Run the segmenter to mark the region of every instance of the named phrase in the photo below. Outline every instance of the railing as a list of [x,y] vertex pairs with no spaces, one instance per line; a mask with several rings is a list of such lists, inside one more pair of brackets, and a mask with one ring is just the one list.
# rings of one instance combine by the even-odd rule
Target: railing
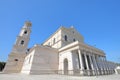
[[113,70],[65,70],[67,71],[61,70],[24,70],[20,72],[16,72],[15,70],[7,70],[7,72],[5,70],[5,73],[8,73],[6,72],[11,73],[21,73],[34,74],[52,74],[65,75],[74,75],[77,76],[75,75],[80,76],[93,76],[106,75],[114,74],[116,72]]
[[67,74],[63,72],[66,72],[63,70],[59,70],[58,73],[59,74],[71,75],[75,75],[86,76],[93,76],[106,75],[114,74],[116,72],[113,70],[69,70],[68,69]]

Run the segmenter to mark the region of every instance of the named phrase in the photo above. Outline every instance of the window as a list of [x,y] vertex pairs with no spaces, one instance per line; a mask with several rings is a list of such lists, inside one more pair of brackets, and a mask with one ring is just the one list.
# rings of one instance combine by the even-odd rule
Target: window
[[74,35],[74,30],[73,33]]
[[27,34],[27,31],[24,31],[24,34]]
[[14,59],[14,61],[18,61],[18,59]]
[[28,48],[27,50],[29,53],[30,49],[30,48]]
[[53,44],[55,44],[55,37],[53,40]]
[[48,44],[50,47],[50,42]]
[[73,39],[74,42],[77,40]]
[[67,35],[64,36],[65,41],[67,41]]
[[21,45],[25,44],[24,43],[23,39],[21,42]]

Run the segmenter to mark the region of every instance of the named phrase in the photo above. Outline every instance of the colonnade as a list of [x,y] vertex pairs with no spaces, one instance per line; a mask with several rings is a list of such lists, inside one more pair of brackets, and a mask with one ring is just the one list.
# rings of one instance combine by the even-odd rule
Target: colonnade
[[115,73],[114,69],[115,69],[116,66],[112,64],[108,61],[107,62],[106,58],[105,54],[104,54],[101,52],[96,53],[95,51],[79,49],[72,49],[66,52],[60,53],[59,60],[59,68],[58,73],[63,74],[77,75],[92,76],[103,75],[107,75]]
[[78,53],[79,58],[80,62],[79,60],[80,68],[80,75],[102,75],[113,74],[114,72],[114,68],[111,68],[110,63],[109,65],[109,61],[108,63],[105,56],[102,56],[94,53],[83,50],[78,49],[77,51]]

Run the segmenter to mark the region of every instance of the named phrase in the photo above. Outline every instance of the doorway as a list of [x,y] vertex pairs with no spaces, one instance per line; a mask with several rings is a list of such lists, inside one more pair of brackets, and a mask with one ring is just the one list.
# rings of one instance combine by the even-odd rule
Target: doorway
[[67,75],[68,73],[68,59],[66,57],[64,60],[64,74]]

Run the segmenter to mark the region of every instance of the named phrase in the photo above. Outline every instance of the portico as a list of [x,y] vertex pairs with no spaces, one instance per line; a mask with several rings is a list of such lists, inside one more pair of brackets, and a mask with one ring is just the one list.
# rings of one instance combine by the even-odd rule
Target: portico
[[[90,46],[86,44],[81,43],[77,41],[75,42],[74,42],[60,49],[59,50],[59,73],[64,74],[64,70],[66,71],[66,67],[65,70],[64,67],[61,67],[65,65],[63,61],[66,59],[68,60],[68,74],[71,75],[90,75],[88,76],[95,75],[105,75],[110,74],[108,69],[107,62],[105,59],[105,55],[104,52],[96,48]],[[69,55],[71,56],[68,56]]]

